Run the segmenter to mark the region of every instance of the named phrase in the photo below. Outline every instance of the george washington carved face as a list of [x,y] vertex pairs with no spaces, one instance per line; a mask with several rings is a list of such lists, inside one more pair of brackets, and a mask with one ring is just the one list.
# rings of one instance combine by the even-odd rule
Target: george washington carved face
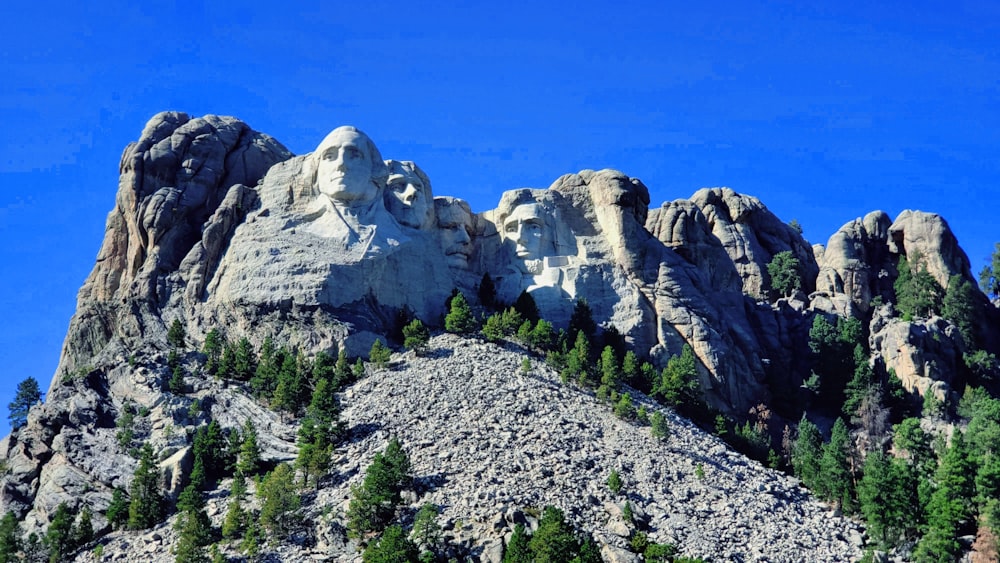
[[378,197],[381,182],[385,177],[385,167],[380,155],[371,140],[362,132],[350,126],[336,128],[323,140],[315,152],[317,161],[316,174],[316,188],[335,203],[351,207],[368,203]]

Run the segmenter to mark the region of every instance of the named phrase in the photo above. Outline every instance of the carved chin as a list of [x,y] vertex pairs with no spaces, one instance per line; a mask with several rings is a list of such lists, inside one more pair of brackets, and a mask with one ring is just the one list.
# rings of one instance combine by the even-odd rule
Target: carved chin
[[449,266],[454,267],[467,267],[468,263],[468,256],[464,254],[456,252],[457,253],[450,253],[446,255],[446,260]]

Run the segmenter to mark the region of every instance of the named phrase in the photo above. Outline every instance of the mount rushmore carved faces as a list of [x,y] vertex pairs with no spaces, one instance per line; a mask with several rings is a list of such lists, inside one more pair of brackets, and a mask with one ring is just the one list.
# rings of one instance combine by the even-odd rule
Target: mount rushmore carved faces
[[463,200],[451,197],[439,197],[434,199],[434,203],[438,226],[440,230],[442,245],[448,266],[458,268],[466,268],[473,251],[472,238],[474,231],[473,216],[468,203]]
[[522,260],[538,260],[545,256],[551,241],[551,237],[544,218],[544,212],[539,204],[530,203],[517,206],[503,221],[503,237],[513,245],[515,255]]
[[389,174],[384,197],[386,207],[400,224],[411,227],[424,230],[431,228],[434,223],[434,212],[433,197],[429,180],[425,173],[414,163],[410,161],[403,161],[389,160],[385,162],[389,170]]
[[332,131],[320,144],[315,153],[317,159],[316,176],[316,187],[320,193],[328,197],[336,207],[356,208],[366,205],[376,198],[388,175],[388,171],[377,148],[368,136],[352,126],[342,126]]

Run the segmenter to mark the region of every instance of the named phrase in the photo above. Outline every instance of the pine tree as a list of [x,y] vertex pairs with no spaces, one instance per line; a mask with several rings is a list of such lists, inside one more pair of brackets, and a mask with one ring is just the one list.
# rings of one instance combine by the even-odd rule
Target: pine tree
[[578,331],[582,331],[588,338],[592,338],[596,333],[597,326],[593,318],[592,311],[586,299],[582,297],[576,299],[569,323],[568,334],[577,334]]
[[172,376],[168,384],[168,388],[171,393],[178,394],[183,394],[185,391],[185,384],[184,380],[185,372],[184,368],[179,364],[173,368]]
[[0,521],[0,563],[12,563],[19,561],[18,554],[21,548],[20,533],[20,528],[18,520],[12,511],[8,511]]
[[623,482],[617,470],[612,470],[607,479],[607,485],[609,489],[612,493],[616,495],[620,493],[623,487]]
[[972,514],[974,492],[973,471],[962,432],[956,427],[953,432],[951,445],[945,454],[934,476],[935,487],[927,507],[927,532],[918,544],[914,554],[917,561],[936,561],[953,560],[959,553],[960,547],[957,541],[960,523],[969,519]]
[[221,530],[222,536],[227,539],[236,539],[242,537],[246,528],[248,516],[243,506],[246,492],[246,485],[245,478],[241,472],[237,472],[233,480],[230,499],[226,514],[224,518]]
[[19,383],[17,389],[15,397],[8,405],[9,411],[9,415],[8,419],[12,430],[18,430],[26,424],[28,413],[31,407],[40,401],[42,396],[38,382],[33,377],[29,377]]
[[378,369],[383,369],[388,366],[391,356],[391,351],[378,337],[373,343],[369,353],[369,361]]
[[[254,374],[257,367],[257,358],[253,346],[246,337],[242,337],[238,342],[233,359],[233,377],[238,380],[245,381],[249,381]],[[270,336],[265,341],[265,348],[270,342]]]
[[804,414],[798,426],[798,436],[794,443],[792,450],[792,464],[795,474],[808,489],[816,490],[820,477],[820,459],[822,455],[822,438],[818,429]]
[[224,340],[219,330],[213,327],[206,335],[202,350],[206,357],[205,370],[209,375],[215,375],[219,370],[219,366],[225,344]]
[[236,365],[236,361],[237,349],[235,345],[227,342],[224,345],[221,357],[215,373],[220,377],[225,378],[237,378]]
[[974,290],[971,283],[960,275],[956,274],[950,277],[941,308],[941,315],[957,326],[968,349],[975,349],[977,342],[974,330],[975,321],[974,317],[975,311]]
[[679,356],[672,356],[661,374],[660,380],[653,390],[655,394],[661,395],[666,403],[675,406],[695,407],[701,403],[700,386],[698,376],[698,361],[691,346],[685,343]]
[[838,502],[845,513],[853,512],[852,481],[848,460],[849,436],[847,427],[842,418],[838,418],[835,422],[831,431],[831,439],[823,448],[823,453],[819,463],[820,475],[818,493],[829,501]]
[[601,385],[611,391],[616,391],[619,389],[622,377],[622,370],[620,366],[614,349],[610,346],[605,346],[602,351],[600,360],[601,368]]
[[800,261],[795,257],[791,250],[779,252],[774,255],[772,259],[767,265],[767,271],[771,281],[772,292],[780,296],[785,297],[789,296],[795,291],[801,288]]
[[77,546],[82,546],[87,544],[94,539],[95,532],[93,527],[92,518],[92,513],[89,507],[84,506],[78,521],[74,527],[72,535],[73,539],[73,543]]
[[403,328],[404,343],[404,347],[414,350],[418,355],[422,355],[425,350],[430,338],[429,330],[426,327],[419,319],[414,319]]
[[277,376],[277,384],[275,388],[271,403],[274,408],[290,413],[294,415],[298,413],[302,405],[306,391],[306,381],[301,368],[302,363],[294,354],[287,350],[283,350],[281,363]]
[[414,519],[413,527],[411,531],[411,537],[418,547],[425,551],[433,551],[441,540],[441,529],[437,522],[439,511],[437,506],[428,502],[421,506]]
[[186,345],[186,333],[184,327],[179,319],[174,319],[168,331],[167,338],[169,344],[176,349],[184,349]]
[[58,563],[64,560],[74,547],[72,534],[73,516],[65,502],[59,504],[46,531],[43,542],[47,549],[50,563]]
[[552,506],[546,506],[539,521],[538,528],[529,542],[529,546],[537,562],[547,562],[570,561],[578,555],[580,545],[571,526],[566,522],[562,511]]
[[536,303],[533,297],[525,290],[520,293],[512,307],[525,319],[533,322],[534,323],[540,321],[540,314]]
[[469,334],[473,332],[477,329],[475,317],[463,294],[459,292],[451,300],[449,311],[445,318],[445,328],[448,332],[460,334]]
[[484,273],[478,288],[477,291],[479,300],[483,307],[488,310],[495,310],[497,305],[496,300],[496,290],[494,282],[488,273]]
[[294,471],[289,464],[285,463],[279,465],[263,479],[258,489],[257,493],[261,500],[260,522],[266,529],[279,536],[283,535],[290,527],[292,519],[292,513],[301,506],[301,498],[295,490],[294,479]]
[[111,502],[108,507],[105,513],[105,517],[112,529],[117,530],[125,527],[128,521],[128,516],[130,503],[126,498],[124,492],[120,489],[116,488],[113,493]]
[[652,413],[650,419],[652,436],[662,441],[666,441],[669,437],[669,427],[666,421],[666,417],[658,409]]
[[533,563],[532,554],[529,545],[530,537],[523,524],[517,524],[505,551],[503,563]]
[[260,449],[258,443],[258,437],[256,429],[252,421],[248,419],[245,423],[242,435],[242,442],[237,462],[237,471],[241,472],[246,476],[251,476],[256,475],[260,468]]
[[996,243],[995,248],[990,259],[990,263],[984,266],[979,275],[979,281],[981,290],[989,296],[996,297],[1000,296],[1000,243]]
[[367,546],[362,555],[363,563],[400,563],[417,561],[419,555],[417,546],[407,538],[405,533],[399,525],[393,525],[388,527],[378,539]]
[[130,487],[130,500],[128,515],[127,528],[134,530],[149,528],[162,520],[164,513],[164,500],[160,488],[161,474],[155,462],[154,453],[151,445],[146,442],[140,452],[139,465],[134,474],[132,483]]

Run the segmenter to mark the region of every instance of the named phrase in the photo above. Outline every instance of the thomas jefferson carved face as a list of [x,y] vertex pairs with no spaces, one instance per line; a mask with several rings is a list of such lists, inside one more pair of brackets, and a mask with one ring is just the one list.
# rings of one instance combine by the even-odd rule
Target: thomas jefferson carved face
[[536,260],[543,257],[544,242],[549,238],[543,212],[539,204],[524,204],[517,207],[504,219],[503,228],[504,238],[514,245],[515,255],[524,260]]
[[433,221],[433,208],[431,189],[426,175],[412,162],[406,161],[402,162],[391,160],[386,162],[389,169],[389,174],[385,196],[386,207],[399,223],[408,226],[421,229],[429,228]]
[[449,267],[465,268],[472,253],[472,235],[474,231],[472,215],[469,207],[464,201],[447,198],[438,198],[434,200],[438,226],[441,233],[442,245]]
[[316,184],[319,191],[329,197],[333,202],[349,206],[361,205],[372,201],[378,194],[379,187],[373,176],[374,164],[377,156],[379,166],[382,164],[380,155],[374,154],[375,150],[372,142],[365,134],[351,127],[341,127],[336,129],[325,138],[316,151],[318,160],[316,178]]

